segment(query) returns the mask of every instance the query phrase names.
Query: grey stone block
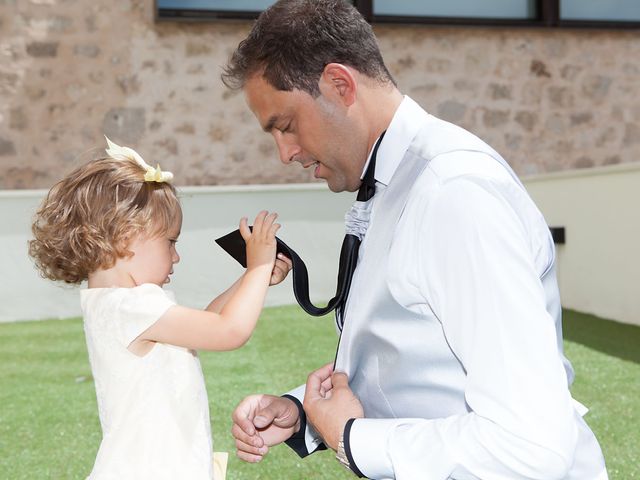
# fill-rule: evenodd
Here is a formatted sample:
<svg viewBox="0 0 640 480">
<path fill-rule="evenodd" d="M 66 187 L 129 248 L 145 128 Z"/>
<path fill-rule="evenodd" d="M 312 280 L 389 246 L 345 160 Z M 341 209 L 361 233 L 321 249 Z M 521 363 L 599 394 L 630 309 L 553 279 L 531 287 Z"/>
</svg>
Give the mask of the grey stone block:
<svg viewBox="0 0 640 480">
<path fill-rule="evenodd" d="M 26 50 L 29 55 L 36 58 L 51 57 L 57 57 L 59 42 L 32 42 L 27 45 Z"/>
<path fill-rule="evenodd" d="M 0 156 L 15 155 L 16 153 L 15 147 L 13 142 L 7 139 L 0 137 Z"/>
<path fill-rule="evenodd" d="M 146 123 L 145 119 L 146 113 L 144 108 L 114 108 L 107 112 L 103 120 L 103 133 L 117 142 L 119 141 L 126 144 L 135 143 L 141 138 L 145 130 Z"/>
</svg>

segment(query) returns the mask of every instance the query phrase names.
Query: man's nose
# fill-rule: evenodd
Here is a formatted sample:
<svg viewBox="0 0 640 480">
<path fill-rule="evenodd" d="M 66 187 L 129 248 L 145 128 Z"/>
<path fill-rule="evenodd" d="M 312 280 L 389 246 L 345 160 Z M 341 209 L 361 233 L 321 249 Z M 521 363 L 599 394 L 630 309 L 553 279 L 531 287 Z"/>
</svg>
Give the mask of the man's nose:
<svg viewBox="0 0 640 480">
<path fill-rule="evenodd" d="M 300 146 L 296 144 L 296 142 L 286 139 L 282 134 L 278 133 L 274 136 L 279 153 L 280 159 L 283 164 L 288 164 L 295 160 L 296 155 L 298 155 L 301 151 Z"/>
</svg>

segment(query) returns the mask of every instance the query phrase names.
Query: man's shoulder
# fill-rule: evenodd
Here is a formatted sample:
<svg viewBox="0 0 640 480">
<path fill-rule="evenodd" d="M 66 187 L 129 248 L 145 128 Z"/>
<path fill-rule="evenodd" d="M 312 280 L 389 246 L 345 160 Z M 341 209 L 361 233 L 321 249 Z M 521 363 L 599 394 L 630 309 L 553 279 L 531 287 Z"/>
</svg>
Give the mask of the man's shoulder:
<svg viewBox="0 0 640 480">
<path fill-rule="evenodd" d="M 442 156 L 456 154 L 467 156 L 479 153 L 496 160 L 501 157 L 491 146 L 471 132 L 461 127 L 428 114 L 424 118 L 420 128 L 408 147 L 408 152 L 423 157 L 427 160 L 432 160 Z"/>
<path fill-rule="evenodd" d="M 514 179 L 508 170 L 498 161 L 487 152 L 477 151 L 458 150 L 456 151 L 446 152 L 435 157 L 431 160 L 428 166 L 429 171 L 438 179 L 439 183 L 446 183 L 455 179 L 470 178 L 475 178 L 489 180 L 500 183 L 505 182 L 510 183 L 514 183 Z"/>
</svg>

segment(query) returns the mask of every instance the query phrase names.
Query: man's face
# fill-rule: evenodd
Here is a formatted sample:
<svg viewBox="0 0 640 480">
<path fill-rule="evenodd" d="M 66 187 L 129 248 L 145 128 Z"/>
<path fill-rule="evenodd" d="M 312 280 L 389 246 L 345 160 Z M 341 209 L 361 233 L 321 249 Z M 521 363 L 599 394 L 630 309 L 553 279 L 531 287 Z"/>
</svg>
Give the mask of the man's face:
<svg viewBox="0 0 640 480">
<path fill-rule="evenodd" d="M 264 131 L 273 135 L 282 162 L 287 165 L 294 161 L 299 163 L 305 168 L 313 169 L 314 178 L 323 178 L 333 192 L 357 190 L 360 184 L 360 178 L 367 153 L 366 141 L 359 141 L 358 130 L 354 121 L 349 116 L 347 108 L 334 97 L 321 95 L 316 98 L 301 90 L 285 91 L 276 90 L 260 75 L 254 75 L 245 84 L 244 91 L 248 105 L 258 120 Z"/>
</svg>

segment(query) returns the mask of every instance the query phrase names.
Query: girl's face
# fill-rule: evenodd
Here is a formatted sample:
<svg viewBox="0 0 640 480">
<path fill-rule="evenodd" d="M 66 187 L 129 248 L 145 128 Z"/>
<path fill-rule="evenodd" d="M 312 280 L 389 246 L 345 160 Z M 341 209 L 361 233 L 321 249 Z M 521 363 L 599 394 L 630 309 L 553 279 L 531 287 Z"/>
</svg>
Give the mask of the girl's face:
<svg viewBox="0 0 640 480">
<path fill-rule="evenodd" d="M 179 262 L 180 258 L 176 249 L 176 243 L 180 234 L 182 219 L 182 215 L 180 211 L 173 224 L 165 234 L 149 237 L 143 234 L 134 239 L 128 248 L 134 255 L 126 259 L 123 263 L 128 273 L 137 285 L 151 283 L 161 286 L 171 281 L 169 277 L 173 272 L 173 265 Z"/>
</svg>

